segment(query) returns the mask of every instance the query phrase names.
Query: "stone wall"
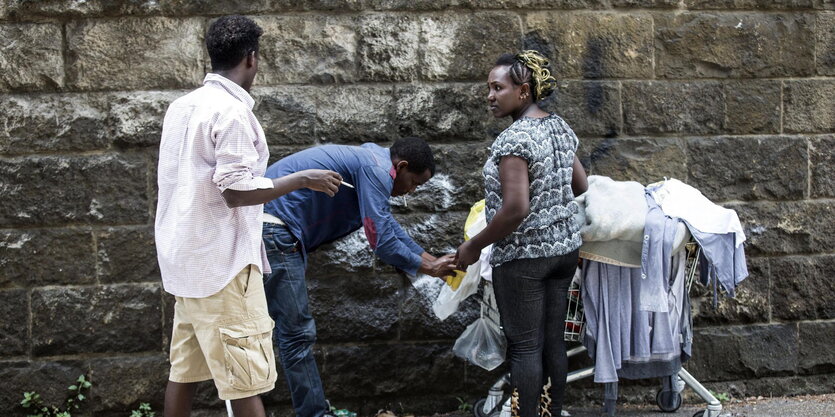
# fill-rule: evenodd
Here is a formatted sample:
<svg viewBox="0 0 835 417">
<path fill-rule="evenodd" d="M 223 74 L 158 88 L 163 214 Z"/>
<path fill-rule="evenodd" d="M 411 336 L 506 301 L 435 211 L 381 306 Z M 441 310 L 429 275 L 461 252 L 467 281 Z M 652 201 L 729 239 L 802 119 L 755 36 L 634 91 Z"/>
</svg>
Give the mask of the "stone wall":
<svg viewBox="0 0 835 417">
<path fill-rule="evenodd" d="M 560 90 L 545 106 L 563 116 L 581 136 L 580 156 L 590 173 L 646 183 L 673 176 L 691 183 L 712 199 L 738 211 L 746 228 L 750 275 L 735 300 L 723 300 L 715 311 L 705 290 L 695 289 L 696 353 L 688 369 L 711 388 L 736 395 L 773 395 L 835 391 L 835 276 L 835 204 L 835 3 L 829 0 L 395 0 L 112 1 L 0 0 L 0 355 L 0 411 L 15 415 L 22 391 L 35 390 L 54 401 L 79 374 L 88 373 L 95 384 L 90 401 L 94 415 L 123 415 L 144 400 L 160 409 L 166 374 L 173 299 L 162 291 L 153 242 L 157 157 L 161 121 L 168 102 L 199 85 L 209 63 L 201 41 L 210 19 L 235 12 L 253 16 L 264 29 L 255 110 L 267 133 L 273 159 L 321 143 L 387 142 L 396 137 L 416 134 L 431 140 L 440 164 L 439 175 L 405 204 L 395 200 L 395 211 L 418 241 L 437 253 L 452 249 L 459 240 L 467 207 L 481 196 L 480 170 L 487 145 L 508 122 L 492 120 L 485 109 L 485 79 L 493 60 L 502 52 L 534 47 L 553 57 Z M 474 303 L 441 324 L 432 318 L 425 297 L 367 251 L 362 235 L 354 235 L 312 256 L 308 286 L 321 337 L 316 352 L 330 398 L 338 405 L 371 414 L 379 408 L 422 413 L 455 409 L 458 396 L 470 400 L 483 395 L 496 376 L 465 364 L 451 354 L 451 343 L 477 314 Z M 279 416 L 289 414 L 287 389 L 282 384 L 266 400 Z M 221 410 L 210 383 L 202 386 L 196 408 Z M 570 386 L 570 398 L 599 398 L 599 392 L 588 383 Z M 631 399 L 653 398 L 655 387 L 639 383 L 624 390 Z"/>
</svg>

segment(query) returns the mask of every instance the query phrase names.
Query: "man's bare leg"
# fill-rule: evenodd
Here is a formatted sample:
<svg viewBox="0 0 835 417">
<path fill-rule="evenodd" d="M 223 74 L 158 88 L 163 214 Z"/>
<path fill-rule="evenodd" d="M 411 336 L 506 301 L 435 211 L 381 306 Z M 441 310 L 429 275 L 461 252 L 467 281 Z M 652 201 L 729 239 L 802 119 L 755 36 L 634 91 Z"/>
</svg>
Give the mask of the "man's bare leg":
<svg viewBox="0 0 835 417">
<path fill-rule="evenodd" d="M 197 383 L 180 383 L 169 381 L 166 388 L 164 407 L 164 417 L 189 417 L 195 392 L 197 387 Z"/>
<path fill-rule="evenodd" d="M 231 404 L 235 417 L 266 417 L 265 411 L 260 396 L 256 395 L 254 396 L 231 401 Z"/>
</svg>

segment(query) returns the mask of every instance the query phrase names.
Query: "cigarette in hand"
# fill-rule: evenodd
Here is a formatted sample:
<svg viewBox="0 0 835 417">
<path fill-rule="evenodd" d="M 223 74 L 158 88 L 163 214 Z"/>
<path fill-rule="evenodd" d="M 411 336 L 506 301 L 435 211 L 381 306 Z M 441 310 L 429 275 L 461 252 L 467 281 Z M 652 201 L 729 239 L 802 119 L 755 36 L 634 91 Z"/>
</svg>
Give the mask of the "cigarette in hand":
<svg viewBox="0 0 835 417">
<path fill-rule="evenodd" d="M 341 181 L 341 184 L 350 188 L 354 189 L 356 188 L 352 185 L 344 181 Z"/>
</svg>

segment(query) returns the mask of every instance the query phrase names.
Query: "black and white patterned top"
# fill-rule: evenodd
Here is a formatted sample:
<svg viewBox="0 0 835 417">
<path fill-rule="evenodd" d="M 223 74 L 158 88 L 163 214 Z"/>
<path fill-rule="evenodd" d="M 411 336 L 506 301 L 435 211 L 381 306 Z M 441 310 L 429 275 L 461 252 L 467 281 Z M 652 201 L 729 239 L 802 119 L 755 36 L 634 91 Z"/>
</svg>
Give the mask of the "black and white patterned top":
<svg viewBox="0 0 835 417">
<path fill-rule="evenodd" d="M 488 224 L 502 204 L 502 196 L 498 166 L 502 157 L 510 155 L 520 157 L 528 161 L 530 188 L 530 212 L 515 232 L 494 244 L 490 265 L 495 266 L 515 259 L 549 257 L 568 254 L 578 248 L 582 243 L 579 231 L 579 225 L 572 221 L 572 216 L 579 211 L 571 186 L 573 161 L 579 140 L 566 122 L 558 116 L 552 114 L 542 118 L 523 117 L 516 121 L 499 135 L 490 148 L 490 155 L 483 169 L 486 200 L 485 216 Z"/>
</svg>

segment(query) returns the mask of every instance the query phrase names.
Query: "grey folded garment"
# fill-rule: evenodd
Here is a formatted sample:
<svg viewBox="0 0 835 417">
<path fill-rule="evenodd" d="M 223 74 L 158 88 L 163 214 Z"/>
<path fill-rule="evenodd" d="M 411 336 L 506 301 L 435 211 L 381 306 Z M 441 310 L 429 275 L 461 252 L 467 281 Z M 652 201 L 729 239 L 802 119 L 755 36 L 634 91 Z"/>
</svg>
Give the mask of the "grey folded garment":
<svg viewBox="0 0 835 417">
<path fill-rule="evenodd" d="M 573 220 L 581 225 L 580 231 L 583 241 L 580 251 L 580 257 L 591 260 L 626 267 L 641 267 L 641 251 L 646 217 L 648 209 L 645 197 L 645 187 L 638 182 L 630 181 L 615 181 L 608 177 L 592 175 L 588 177 L 589 187 L 585 193 L 575 198 L 580 209 Z M 681 249 L 690 237 L 685 225 L 681 221 L 677 226 L 673 254 Z"/>
</svg>

